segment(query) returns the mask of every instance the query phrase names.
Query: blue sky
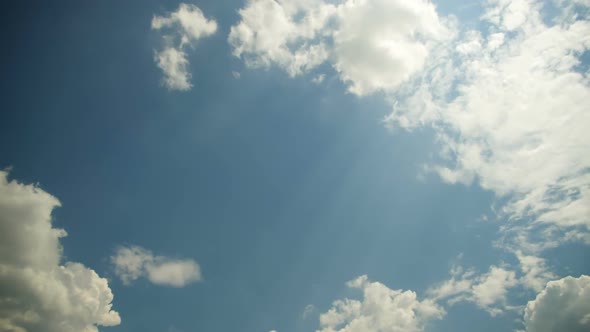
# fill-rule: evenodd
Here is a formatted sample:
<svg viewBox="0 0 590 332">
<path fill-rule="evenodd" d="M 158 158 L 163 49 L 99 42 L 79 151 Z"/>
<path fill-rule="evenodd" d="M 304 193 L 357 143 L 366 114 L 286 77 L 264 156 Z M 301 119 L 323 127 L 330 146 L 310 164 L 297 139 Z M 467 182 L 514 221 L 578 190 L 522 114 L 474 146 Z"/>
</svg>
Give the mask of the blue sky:
<svg viewBox="0 0 590 332">
<path fill-rule="evenodd" d="M 590 319 L 590 232 L 590 152 L 588 125 L 590 21 L 587 1 L 538 2 L 533 0 L 475 2 L 445 1 L 292 1 L 254 0 L 177 2 L 23 3 L 7 5 L 0 31 L 5 46 L 0 63 L 4 95 L 0 131 L 0 215 L 0 325 L 0 330 L 13 331 L 276 331 L 369 332 L 410 331 L 588 331 Z"/>
</svg>

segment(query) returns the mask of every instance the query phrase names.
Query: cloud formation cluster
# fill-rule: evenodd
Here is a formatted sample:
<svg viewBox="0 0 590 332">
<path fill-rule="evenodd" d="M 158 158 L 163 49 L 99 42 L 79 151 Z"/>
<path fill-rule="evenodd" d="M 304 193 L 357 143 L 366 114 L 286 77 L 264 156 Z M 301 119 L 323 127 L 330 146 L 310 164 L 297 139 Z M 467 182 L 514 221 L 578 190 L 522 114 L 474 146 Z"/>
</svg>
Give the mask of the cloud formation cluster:
<svg viewBox="0 0 590 332">
<path fill-rule="evenodd" d="M 392 112 L 383 120 L 388 127 L 409 130 L 427 126 L 435 131 L 441 159 L 425 166 L 424 170 L 437 174 L 443 181 L 454 184 L 476 184 L 496 194 L 498 201 L 495 207 L 500 224 L 500 237 L 494 245 L 513 254 L 519 265 L 513 266 L 500 262 L 481 275 L 471 269 L 454 271 L 450 279 L 432 288 L 429 293 L 433 298 L 472 302 L 494 315 L 510 307 L 506 293 L 515 286 L 543 293 L 548 281 L 556 278 L 543 257 L 546 250 L 570 241 L 590 242 L 590 153 L 590 114 L 586 103 L 590 98 L 590 68 L 580 60 L 590 49 L 590 2 L 574 0 L 556 0 L 551 11 L 543 11 L 544 2 L 535 0 L 489 0 L 482 4 L 483 14 L 476 26 L 480 29 L 461 28 L 456 18 L 439 16 L 431 1 L 409 1 L 355 0 L 330 1 L 250 0 L 239 12 L 241 20 L 232 27 L 228 40 L 236 56 L 244 59 L 246 65 L 254 68 L 275 66 L 294 76 L 310 73 L 316 77 L 326 77 L 320 64 L 328 64 L 354 95 L 363 96 L 379 92 L 391 102 Z M 360 303 L 352 301 L 339 303 L 332 311 L 337 318 L 355 314 Z"/>
<path fill-rule="evenodd" d="M 449 183 L 470 183 L 474 181 L 509 202 L 501 207 L 500 214 L 514 223 L 506 227 L 505 235 L 519 238 L 512 243 L 525 243 L 517 248 L 528 255 L 537 254 L 544 248 L 557 245 L 563 239 L 586 238 L 590 222 L 590 156 L 585 152 L 590 149 L 590 139 L 587 129 L 590 119 L 584 103 L 589 99 L 588 72 L 580 69 L 580 57 L 590 46 L 590 21 L 572 9 L 574 1 L 560 1 L 562 12 L 547 23 L 541 15 L 542 2 L 531 0 L 493 0 L 486 2 L 481 23 L 487 27 L 487 31 L 459 29 L 456 19 L 439 16 L 431 1 L 393 1 L 373 0 L 328 2 L 320 0 L 297 1 L 251 0 L 239 11 L 241 20 L 232 27 L 228 40 L 235 52 L 250 67 L 278 66 L 293 76 L 308 72 L 325 62 L 330 64 L 352 93 L 360 96 L 383 91 L 392 102 L 393 112 L 385 119 L 388 126 L 409 129 L 424 125 L 436 129 L 446 162 L 427 167 Z M 530 231 L 541 229 L 551 240 L 536 244 L 528 237 Z M 587 2 L 575 2 L 584 6 Z"/>
<path fill-rule="evenodd" d="M 120 278 L 123 283 L 127 285 L 143 276 L 154 284 L 175 287 L 183 287 L 191 283 L 203 280 L 202 279 L 200 267 L 193 259 L 174 259 L 162 256 L 156 256 L 150 251 L 138 246 L 121 246 L 116 251 L 115 255 L 110 258 L 114 266 L 116 275 Z"/>
<path fill-rule="evenodd" d="M 568 277 L 558 280 L 549 282 L 544 290 L 535 299 L 527 304 L 525 311 L 525 324 L 527 332 L 548 332 L 557 331 L 582 332 L 590 330 L 590 276 L 582 276 L 578 278 Z"/>
<path fill-rule="evenodd" d="M 35 185 L 26 185 L 13 180 L 8 181 L 8 173 L 0 170 L 0 330 L 20 332 L 98 332 L 97 325 L 112 326 L 120 324 L 119 314 L 110 308 L 113 296 L 106 279 L 102 278 L 94 271 L 79 263 L 71 262 L 62 263 L 62 249 L 59 239 L 67 235 L 64 230 L 53 228 L 51 214 L 53 209 L 60 206 L 59 200 Z"/>
<path fill-rule="evenodd" d="M 195 46 L 197 41 L 202 38 L 209 36 L 215 33 L 217 29 L 217 24 L 215 20 L 207 19 L 199 8 L 190 4 L 181 3 L 176 11 L 168 14 L 167 16 L 154 16 L 151 23 L 152 30 L 165 31 L 162 37 L 163 41 L 163 48 L 155 53 L 155 62 L 162 71 L 164 75 L 163 82 L 166 87 L 171 90 L 189 90 L 192 86 L 191 81 L 191 75 L 189 71 L 189 62 L 187 53 L 187 49 Z"/>
</svg>

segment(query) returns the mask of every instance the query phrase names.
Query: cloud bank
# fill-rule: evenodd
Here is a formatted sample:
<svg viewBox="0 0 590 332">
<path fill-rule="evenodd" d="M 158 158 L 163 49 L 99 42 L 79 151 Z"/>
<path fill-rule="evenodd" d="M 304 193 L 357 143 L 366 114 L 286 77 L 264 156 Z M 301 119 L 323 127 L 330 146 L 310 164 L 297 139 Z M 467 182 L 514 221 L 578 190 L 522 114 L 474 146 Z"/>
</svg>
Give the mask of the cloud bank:
<svg viewBox="0 0 590 332">
<path fill-rule="evenodd" d="M 113 296 L 106 279 L 102 278 L 94 271 L 79 263 L 71 262 L 62 262 L 62 249 L 59 239 L 66 236 L 66 231 L 52 227 L 51 213 L 53 209 L 60 206 L 59 200 L 35 185 L 26 185 L 13 180 L 9 181 L 7 171 L 0 171 L 0 286 L 0 331 L 55 332 L 98 332 L 97 325 L 112 326 L 120 324 L 121 319 L 118 313 L 110 308 Z"/>
<path fill-rule="evenodd" d="M 162 256 L 154 256 L 150 251 L 138 246 L 122 247 L 117 248 L 115 255 L 110 257 L 115 269 L 115 273 L 121 280 L 124 284 L 128 285 L 141 277 L 147 278 L 152 283 L 159 285 L 174 287 L 183 287 L 191 283 L 201 281 L 202 279 L 200 267 L 193 259 L 173 259 Z"/>
<path fill-rule="evenodd" d="M 189 71 L 189 62 L 187 52 L 187 48 L 194 48 L 198 40 L 211 35 L 215 33 L 217 29 L 217 24 L 215 20 L 211 19 L 207 19 L 199 8 L 190 4 L 181 3 L 176 11 L 168 14 L 167 16 L 154 16 L 151 23 L 152 30 L 165 31 L 162 36 L 163 44 L 163 48 L 155 52 L 154 60 L 164 74 L 163 83 L 169 90 L 189 90 L 192 86 L 191 81 L 191 75 Z"/>
</svg>

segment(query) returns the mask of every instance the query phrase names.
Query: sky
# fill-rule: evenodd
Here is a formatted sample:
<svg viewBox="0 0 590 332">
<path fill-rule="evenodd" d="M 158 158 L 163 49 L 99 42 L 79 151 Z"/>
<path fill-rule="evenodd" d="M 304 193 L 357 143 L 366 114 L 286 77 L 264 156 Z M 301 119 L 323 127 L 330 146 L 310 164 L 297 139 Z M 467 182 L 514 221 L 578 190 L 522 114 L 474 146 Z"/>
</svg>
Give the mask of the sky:
<svg viewBox="0 0 590 332">
<path fill-rule="evenodd" d="M 0 35 L 4 45 L 0 58 L 2 100 L 0 130 L 0 332 L 185 332 L 204 331 L 305 332 L 590 331 L 590 3 L 586 0 L 512 0 L 460 1 L 346 0 L 102 1 L 93 3 L 67 0 L 58 2 L 21 1 L 3 5 Z"/>
</svg>

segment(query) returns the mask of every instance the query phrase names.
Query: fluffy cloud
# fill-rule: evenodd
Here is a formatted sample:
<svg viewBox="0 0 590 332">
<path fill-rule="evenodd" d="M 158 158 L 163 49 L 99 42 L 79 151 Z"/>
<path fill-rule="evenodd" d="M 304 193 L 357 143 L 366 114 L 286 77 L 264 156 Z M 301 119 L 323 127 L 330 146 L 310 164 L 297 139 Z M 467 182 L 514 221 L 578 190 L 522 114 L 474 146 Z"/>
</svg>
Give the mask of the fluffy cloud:
<svg viewBox="0 0 590 332">
<path fill-rule="evenodd" d="M 439 18 L 432 3 L 424 0 L 416 1 L 387 0 L 339 1 L 335 3 L 319 0 L 294 1 L 252 0 L 240 11 L 241 21 L 232 27 L 228 40 L 234 50 L 234 55 L 243 58 L 249 67 L 268 67 L 273 63 L 293 76 L 309 71 L 327 61 L 339 74 L 341 79 L 348 83 L 350 92 L 363 95 L 378 91 L 389 91 L 396 88 L 423 68 L 431 49 L 440 42 L 448 38 L 451 32 Z"/>
<path fill-rule="evenodd" d="M 547 332 L 558 331 L 581 332 L 590 330 L 590 277 L 584 275 L 578 278 L 568 277 L 558 280 L 549 282 L 544 290 L 538 294 L 535 300 L 529 302 L 526 307 L 524 319 L 527 332 Z"/>
<path fill-rule="evenodd" d="M 191 259 L 173 259 L 161 256 L 155 256 L 149 251 L 138 246 L 131 246 L 129 247 L 119 247 L 114 256 L 111 257 L 111 261 L 114 265 L 116 275 L 127 285 L 141 277 L 145 277 L 151 282 L 155 284 L 174 287 L 183 287 L 190 283 L 202 280 L 199 264 Z"/>
<path fill-rule="evenodd" d="M 363 300 L 352 300 L 348 299 L 335 301 L 329 311 L 320 315 L 320 332 L 333 332 L 337 331 L 356 332 L 388 332 L 411 331 L 423 331 L 425 326 L 430 320 L 443 318 L 445 311 L 431 300 L 418 300 L 416 294 L 411 291 L 393 290 L 378 282 L 370 282 L 366 276 L 362 276 L 347 283 L 349 287 L 363 290 Z"/>
<path fill-rule="evenodd" d="M 207 19 L 199 8 L 193 5 L 181 3 L 176 11 L 168 14 L 168 16 L 154 16 L 151 23 L 152 30 L 165 30 L 169 32 L 163 35 L 164 47 L 155 53 L 155 61 L 164 74 L 163 84 L 171 90 L 187 90 L 191 88 L 189 66 L 186 50 L 189 47 L 193 47 L 199 39 L 209 36 L 216 32 L 217 28 L 217 24 L 215 20 Z"/>
<path fill-rule="evenodd" d="M 79 263 L 70 262 L 62 263 L 62 250 L 59 238 L 66 236 L 65 230 L 52 228 L 51 211 L 60 205 L 58 199 L 36 186 L 9 181 L 7 172 L 0 170 L 0 285 L 0 331 L 87 332 L 98 331 L 96 325 L 111 326 L 120 324 L 119 313 L 110 309 L 113 296 L 106 279 L 99 277 L 96 272 Z"/>
</svg>

